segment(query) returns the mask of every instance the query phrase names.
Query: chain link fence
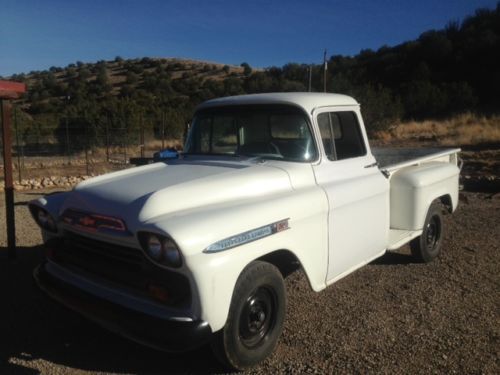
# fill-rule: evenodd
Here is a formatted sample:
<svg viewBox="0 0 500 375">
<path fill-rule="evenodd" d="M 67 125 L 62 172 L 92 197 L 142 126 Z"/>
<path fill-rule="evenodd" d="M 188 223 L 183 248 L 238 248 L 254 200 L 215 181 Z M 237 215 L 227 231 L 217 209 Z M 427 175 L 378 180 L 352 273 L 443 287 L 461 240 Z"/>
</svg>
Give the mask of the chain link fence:
<svg viewBox="0 0 500 375">
<path fill-rule="evenodd" d="M 142 118 L 131 127 L 109 121 L 93 124 L 83 118 L 73 117 L 59 118 L 57 124 L 53 125 L 47 129 L 39 124 L 33 123 L 28 131 L 20 125 L 18 111 L 13 111 L 12 128 L 12 149 L 14 176 L 14 180 L 20 183 L 24 180 L 37 179 L 53 176 L 88 176 L 101 174 L 130 167 L 130 159 L 138 157 L 152 157 L 153 153 L 163 148 L 170 147 L 181 148 L 181 140 L 166 139 L 166 126 L 165 121 L 154 122 L 147 118 Z M 3 156 L 0 155 L 0 166 L 1 172 L 0 181 L 3 181 Z"/>
</svg>

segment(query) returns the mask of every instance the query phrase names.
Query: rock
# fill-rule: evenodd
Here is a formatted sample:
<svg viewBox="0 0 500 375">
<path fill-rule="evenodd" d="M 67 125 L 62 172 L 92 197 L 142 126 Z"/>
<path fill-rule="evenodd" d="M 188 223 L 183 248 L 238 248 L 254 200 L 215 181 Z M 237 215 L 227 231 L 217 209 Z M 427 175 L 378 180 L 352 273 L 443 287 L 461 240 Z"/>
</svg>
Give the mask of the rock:
<svg viewBox="0 0 500 375">
<path fill-rule="evenodd" d="M 468 198 L 464 193 L 460 192 L 459 195 L 459 201 L 464 202 L 462 203 L 468 204 L 469 202 Z"/>
<path fill-rule="evenodd" d="M 496 193 L 495 193 L 490 196 L 490 199 L 495 200 L 500 200 L 500 192 Z"/>
</svg>

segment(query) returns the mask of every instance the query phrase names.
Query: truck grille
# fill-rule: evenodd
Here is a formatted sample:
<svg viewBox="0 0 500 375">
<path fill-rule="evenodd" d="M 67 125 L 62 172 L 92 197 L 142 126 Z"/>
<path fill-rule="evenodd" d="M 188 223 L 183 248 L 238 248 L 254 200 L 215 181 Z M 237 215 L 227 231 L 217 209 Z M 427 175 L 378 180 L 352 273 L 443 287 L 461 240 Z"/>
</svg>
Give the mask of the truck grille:
<svg viewBox="0 0 500 375">
<path fill-rule="evenodd" d="M 88 275 L 94 275 L 98 277 L 130 288 L 144 295 L 148 295 L 148 286 L 151 284 L 167 286 L 170 295 L 169 304 L 183 304 L 188 303 L 190 292 L 189 282 L 185 276 L 159 267 L 150 262 L 139 249 L 117 245 L 86 237 L 67 231 L 64 235 L 62 243 L 53 252 L 53 260 L 71 270 Z"/>
<path fill-rule="evenodd" d="M 140 271 L 142 263 L 146 260 L 141 251 L 137 249 L 112 244 L 67 232 L 64 239 L 64 244 L 65 254 L 81 265 L 86 265 L 91 268 L 102 268 L 106 270 L 112 269 L 117 271 L 134 272 Z"/>
</svg>

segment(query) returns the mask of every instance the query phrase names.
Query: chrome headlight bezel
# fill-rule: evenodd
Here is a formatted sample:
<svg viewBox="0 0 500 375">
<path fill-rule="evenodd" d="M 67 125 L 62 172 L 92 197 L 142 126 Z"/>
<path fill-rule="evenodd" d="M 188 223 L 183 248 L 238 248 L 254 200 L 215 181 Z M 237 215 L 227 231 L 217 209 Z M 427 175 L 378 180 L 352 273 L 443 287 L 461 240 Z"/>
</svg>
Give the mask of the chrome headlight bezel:
<svg viewBox="0 0 500 375">
<path fill-rule="evenodd" d="M 142 231 L 138 233 L 138 238 L 144 253 L 145 253 L 146 257 L 156 264 L 167 267 L 174 268 L 180 268 L 183 263 L 181 251 L 173 239 L 167 235 L 150 232 Z"/>
</svg>

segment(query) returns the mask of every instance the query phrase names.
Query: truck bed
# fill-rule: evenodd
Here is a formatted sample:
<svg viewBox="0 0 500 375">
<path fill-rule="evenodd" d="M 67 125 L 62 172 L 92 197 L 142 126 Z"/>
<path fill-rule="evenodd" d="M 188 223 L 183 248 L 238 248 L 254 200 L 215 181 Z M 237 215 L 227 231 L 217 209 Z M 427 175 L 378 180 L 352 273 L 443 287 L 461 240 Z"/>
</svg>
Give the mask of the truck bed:
<svg viewBox="0 0 500 375">
<path fill-rule="evenodd" d="M 458 153 L 461 150 L 457 148 L 391 148 L 378 147 L 372 148 L 372 152 L 378 163 L 381 170 L 385 170 L 391 172 L 407 166 L 418 164 L 429 161 L 442 159 L 444 162 L 447 158 L 450 163 L 452 157 Z"/>
</svg>

